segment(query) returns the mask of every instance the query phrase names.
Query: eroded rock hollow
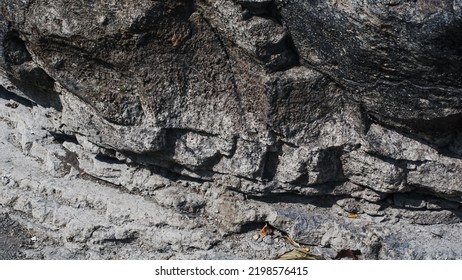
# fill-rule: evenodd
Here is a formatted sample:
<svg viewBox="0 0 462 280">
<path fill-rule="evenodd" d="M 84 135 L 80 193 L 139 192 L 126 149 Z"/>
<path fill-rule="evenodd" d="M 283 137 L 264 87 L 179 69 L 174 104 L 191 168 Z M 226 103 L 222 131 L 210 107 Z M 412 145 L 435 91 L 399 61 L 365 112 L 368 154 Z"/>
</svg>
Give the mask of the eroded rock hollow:
<svg viewBox="0 0 462 280">
<path fill-rule="evenodd" d="M 266 223 L 325 258 L 333 258 L 340 249 L 359 250 L 364 259 L 458 259 L 462 254 L 462 70 L 462 0 L 322 0 L 139 0 L 102 0 L 80 1 L 56 0 L 5 0 L 0 3 L 0 200 L 1 220 L 18 222 L 27 248 L 17 250 L 17 258 L 273 258 L 291 247 L 276 236 L 258 236 L 258 230 Z"/>
</svg>

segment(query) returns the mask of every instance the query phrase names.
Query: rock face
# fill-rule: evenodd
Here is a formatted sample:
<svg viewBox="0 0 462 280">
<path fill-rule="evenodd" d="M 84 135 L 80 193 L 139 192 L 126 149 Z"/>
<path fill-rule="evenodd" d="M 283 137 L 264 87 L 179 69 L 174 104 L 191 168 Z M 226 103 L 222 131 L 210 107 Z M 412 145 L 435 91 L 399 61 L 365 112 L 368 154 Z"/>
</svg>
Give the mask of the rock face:
<svg viewBox="0 0 462 280">
<path fill-rule="evenodd" d="M 5 219 L 12 219 L 36 233 L 39 240 L 20 255 L 32 258 L 271 258 L 288 248 L 272 239 L 255 240 L 251 238 L 266 221 L 290 235 L 296 241 L 314 246 L 327 258 L 335 256 L 335 249 L 360 249 L 364 258 L 458 258 L 462 253 L 460 242 L 462 203 L 462 1 L 348 0 L 325 1 L 309 0 L 191 0 L 125 1 L 6 0 L 0 3 L 0 140 L 4 161 L 0 162 L 0 205 Z M 350 213 L 359 214 L 358 220 L 345 218 Z"/>
</svg>

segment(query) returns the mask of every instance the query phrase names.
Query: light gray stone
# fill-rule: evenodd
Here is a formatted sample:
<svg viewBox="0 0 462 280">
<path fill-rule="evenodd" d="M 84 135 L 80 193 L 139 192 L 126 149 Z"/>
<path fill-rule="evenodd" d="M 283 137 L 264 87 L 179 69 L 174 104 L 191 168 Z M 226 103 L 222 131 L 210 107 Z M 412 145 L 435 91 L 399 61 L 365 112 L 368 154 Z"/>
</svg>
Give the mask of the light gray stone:
<svg viewBox="0 0 462 280">
<path fill-rule="evenodd" d="M 371 156 L 364 152 L 358 151 L 354 151 L 342 157 L 343 169 L 346 177 L 354 184 L 365 186 L 375 191 L 383 193 L 391 193 L 403 191 L 406 187 L 404 184 L 405 170 L 394 164 L 382 160 L 376 157 Z"/>
<path fill-rule="evenodd" d="M 461 255 L 460 234 L 462 165 L 460 159 L 462 107 L 460 42 L 461 1 L 393 1 L 209 0 L 119 1 L 34 1 L 8 0 L 0 3 L 0 212 L 21 225 L 12 229 L 29 241 L 21 227 L 32 231 L 37 240 L 30 249 L 15 248 L 24 258 L 125 259 L 272 258 L 292 248 L 279 237 L 251 239 L 267 222 L 296 241 L 312 244 L 314 252 L 333 259 L 340 249 L 360 250 L 364 259 L 435 259 L 457 258 Z M 353 220 L 348 213 L 361 214 Z"/>
</svg>

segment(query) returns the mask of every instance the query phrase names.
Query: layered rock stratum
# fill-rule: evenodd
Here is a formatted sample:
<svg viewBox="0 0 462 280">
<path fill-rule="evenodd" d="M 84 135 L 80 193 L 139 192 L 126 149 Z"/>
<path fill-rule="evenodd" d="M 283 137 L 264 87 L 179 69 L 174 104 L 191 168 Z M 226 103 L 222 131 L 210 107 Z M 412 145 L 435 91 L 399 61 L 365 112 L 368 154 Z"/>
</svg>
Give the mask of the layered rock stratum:
<svg viewBox="0 0 462 280">
<path fill-rule="evenodd" d="M 188 258 L 197 259 L 274 258 L 292 247 L 277 236 L 258 237 L 258 231 L 266 222 L 297 242 L 311 246 L 313 253 L 331 259 L 341 249 L 360 250 L 363 259 L 453 259 L 462 257 L 462 78 L 462 0 L 403 0 L 149 0 L 131 1 L 5 0 L 0 3 L 0 223 L 6 227 L 0 231 L 0 258 L 88 259 L 129 258 Z"/>
</svg>

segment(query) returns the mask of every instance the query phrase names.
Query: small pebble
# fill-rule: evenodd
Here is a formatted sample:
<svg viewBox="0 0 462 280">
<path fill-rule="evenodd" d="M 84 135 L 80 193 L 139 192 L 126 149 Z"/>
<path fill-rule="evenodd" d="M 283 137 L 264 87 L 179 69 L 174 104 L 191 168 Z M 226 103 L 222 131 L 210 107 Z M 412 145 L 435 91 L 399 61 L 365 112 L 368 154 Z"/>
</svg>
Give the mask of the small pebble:
<svg viewBox="0 0 462 280">
<path fill-rule="evenodd" d="M 268 235 L 269 236 L 265 236 L 263 239 L 263 242 L 267 244 L 269 244 L 269 245 L 274 243 L 274 241 L 272 237 Z"/>
</svg>

